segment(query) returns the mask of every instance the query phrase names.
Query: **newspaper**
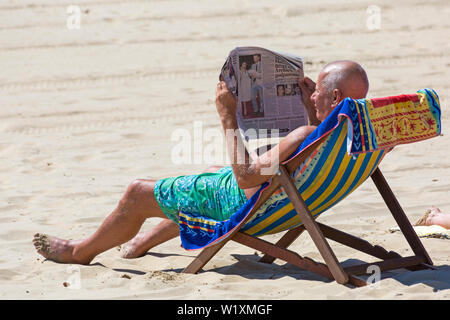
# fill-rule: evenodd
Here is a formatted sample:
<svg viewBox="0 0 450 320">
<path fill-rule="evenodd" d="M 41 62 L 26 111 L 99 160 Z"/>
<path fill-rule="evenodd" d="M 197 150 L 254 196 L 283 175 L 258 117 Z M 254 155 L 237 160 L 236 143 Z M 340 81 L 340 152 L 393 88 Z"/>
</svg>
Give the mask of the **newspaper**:
<svg viewBox="0 0 450 320">
<path fill-rule="evenodd" d="M 231 51 L 221 71 L 221 77 L 226 83 L 228 88 L 236 98 L 238 103 L 237 114 L 238 125 L 244 138 L 248 141 L 250 139 L 257 139 L 264 135 L 268 138 L 273 137 L 283 137 L 293 130 L 308 123 L 307 112 L 302 100 L 300 88 L 297 81 L 304 78 L 302 58 L 288 54 L 276 52 L 257 47 L 238 47 Z"/>
</svg>

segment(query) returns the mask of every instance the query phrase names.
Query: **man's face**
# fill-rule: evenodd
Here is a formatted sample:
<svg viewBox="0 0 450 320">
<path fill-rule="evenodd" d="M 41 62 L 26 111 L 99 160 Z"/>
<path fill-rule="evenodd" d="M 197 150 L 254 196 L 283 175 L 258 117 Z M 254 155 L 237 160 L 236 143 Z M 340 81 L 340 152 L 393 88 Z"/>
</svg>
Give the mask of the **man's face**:
<svg viewBox="0 0 450 320">
<path fill-rule="evenodd" d="M 331 113 L 332 109 L 331 105 L 332 103 L 332 92 L 328 92 L 322 83 L 324 79 L 328 74 L 322 71 L 319 75 L 317 81 L 315 90 L 311 96 L 311 100 L 314 104 L 316 111 L 316 116 L 319 121 L 323 122 L 327 116 Z"/>
<path fill-rule="evenodd" d="M 286 84 L 286 89 L 285 91 L 286 95 L 291 95 L 292 93 L 292 85 L 288 84 L 287 86 Z"/>
<path fill-rule="evenodd" d="M 254 62 L 257 63 L 258 63 L 260 59 L 259 55 L 254 55 L 253 58 Z"/>
</svg>

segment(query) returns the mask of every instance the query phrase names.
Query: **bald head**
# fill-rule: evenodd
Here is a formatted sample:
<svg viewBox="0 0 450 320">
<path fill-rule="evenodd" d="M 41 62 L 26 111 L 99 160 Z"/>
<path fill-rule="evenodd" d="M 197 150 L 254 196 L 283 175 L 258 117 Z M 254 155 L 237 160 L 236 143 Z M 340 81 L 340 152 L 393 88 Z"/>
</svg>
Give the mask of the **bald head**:
<svg viewBox="0 0 450 320">
<path fill-rule="evenodd" d="M 365 98 L 368 91 L 369 85 L 368 79 L 365 71 L 358 63 L 347 60 L 341 60 L 327 64 L 319 74 L 317 82 L 315 86 L 315 90 L 309 99 L 315 104 L 316 116 L 319 121 L 323 121 L 331 112 L 344 98 L 349 97 L 355 99 Z"/>
<path fill-rule="evenodd" d="M 348 60 L 339 60 L 328 64 L 322 69 L 321 73 L 323 73 L 322 81 L 325 88 L 328 92 L 332 92 L 335 88 L 341 91 L 343 98 L 348 97 L 355 99 L 365 98 L 369 88 L 369 82 L 365 70 L 356 62 Z"/>
</svg>

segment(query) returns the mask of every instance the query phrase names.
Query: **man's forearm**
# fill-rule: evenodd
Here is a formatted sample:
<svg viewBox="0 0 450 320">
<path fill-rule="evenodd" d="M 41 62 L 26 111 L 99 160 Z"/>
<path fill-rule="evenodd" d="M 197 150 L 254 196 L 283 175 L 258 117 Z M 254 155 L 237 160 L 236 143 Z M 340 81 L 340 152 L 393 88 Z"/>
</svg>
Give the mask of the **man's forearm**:
<svg viewBox="0 0 450 320">
<path fill-rule="evenodd" d="M 221 120 L 225 135 L 227 150 L 230 156 L 232 169 L 238 185 L 242 189 L 258 186 L 268 179 L 259 173 L 264 164 L 260 161 L 259 157 L 252 159 L 246 149 L 240 132 L 236 116 L 237 110 L 237 102 L 228 89 L 223 81 L 218 83 L 216 93 L 216 107 Z"/>
<path fill-rule="evenodd" d="M 227 149 L 231 159 L 231 164 L 236 181 L 241 189 L 249 188 L 257 186 L 266 181 L 274 173 L 270 173 L 267 171 L 271 171 L 270 161 L 263 161 L 258 157 L 252 158 L 247 151 L 238 127 L 236 117 L 231 117 L 229 118 L 222 118 L 222 123 L 226 138 Z M 271 150 L 266 153 L 273 152 Z"/>
<path fill-rule="evenodd" d="M 225 117 L 221 117 L 222 126 L 224 130 L 227 148 L 228 154 L 229 152 L 232 167 L 234 172 L 247 172 L 250 165 L 250 157 L 246 149 L 240 133 L 237 121 L 236 116 L 230 115 Z"/>
</svg>

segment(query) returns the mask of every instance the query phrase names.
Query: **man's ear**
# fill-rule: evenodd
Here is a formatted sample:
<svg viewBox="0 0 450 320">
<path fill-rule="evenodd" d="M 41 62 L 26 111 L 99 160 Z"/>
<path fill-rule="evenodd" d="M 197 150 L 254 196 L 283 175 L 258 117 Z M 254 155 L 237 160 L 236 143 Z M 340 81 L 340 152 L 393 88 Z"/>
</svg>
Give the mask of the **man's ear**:
<svg viewBox="0 0 450 320">
<path fill-rule="evenodd" d="M 332 96 L 331 107 L 334 108 L 342 101 L 343 97 L 342 92 L 338 89 L 334 89 L 332 92 Z"/>
</svg>

